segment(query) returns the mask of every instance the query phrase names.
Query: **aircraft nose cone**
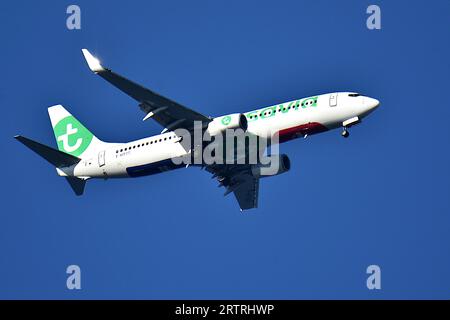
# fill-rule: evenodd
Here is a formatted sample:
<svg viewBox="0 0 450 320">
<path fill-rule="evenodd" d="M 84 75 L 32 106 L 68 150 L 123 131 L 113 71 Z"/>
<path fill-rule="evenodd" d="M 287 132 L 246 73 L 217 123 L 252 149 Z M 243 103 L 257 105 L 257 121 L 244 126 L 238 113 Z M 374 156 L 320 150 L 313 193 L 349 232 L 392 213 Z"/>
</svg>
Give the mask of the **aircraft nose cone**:
<svg viewBox="0 0 450 320">
<path fill-rule="evenodd" d="M 365 97 L 364 102 L 364 103 L 369 111 L 372 111 L 378 107 L 380 103 L 379 100 L 373 98 L 367 97 Z"/>
</svg>

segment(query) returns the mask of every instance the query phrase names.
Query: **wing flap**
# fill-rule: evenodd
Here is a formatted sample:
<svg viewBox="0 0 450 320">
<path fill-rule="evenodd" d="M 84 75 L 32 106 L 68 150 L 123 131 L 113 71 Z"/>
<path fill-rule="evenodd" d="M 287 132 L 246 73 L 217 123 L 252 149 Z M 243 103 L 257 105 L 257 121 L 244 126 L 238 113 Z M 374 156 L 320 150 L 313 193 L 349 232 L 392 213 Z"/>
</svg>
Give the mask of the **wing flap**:
<svg viewBox="0 0 450 320">
<path fill-rule="evenodd" d="M 241 182 L 234 192 L 234 194 L 239 204 L 241 210 L 246 210 L 254 208 L 257 208 L 258 204 L 259 184 L 259 178 L 255 178 L 250 176 L 243 182 Z"/>
<path fill-rule="evenodd" d="M 228 164 L 226 165 L 211 165 L 206 167 L 207 171 L 213 174 L 212 178 L 216 178 L 219 182 L 219 186 L 224 186 L 226 189 L 225 196 L 231 193 L 235 195 L 241 210 L 246 210 L 254 208 L 257 208 L 258 204 L 259 188 L 259 178 L 255 178 L 252 173 L 250 165 L 236 165 Z"/>
</svg>

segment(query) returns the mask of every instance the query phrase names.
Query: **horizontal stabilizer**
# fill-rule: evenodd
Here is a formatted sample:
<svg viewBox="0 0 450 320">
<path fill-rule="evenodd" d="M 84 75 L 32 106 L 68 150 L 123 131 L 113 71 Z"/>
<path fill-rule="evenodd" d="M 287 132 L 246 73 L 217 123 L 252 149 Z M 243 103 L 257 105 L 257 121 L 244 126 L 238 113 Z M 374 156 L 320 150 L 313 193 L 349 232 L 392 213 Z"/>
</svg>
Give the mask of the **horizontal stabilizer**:
<svg viewBox="0 0 450 320">
<path fill-rule="evenodd" d="M 65 176 L 66 179 L 77 196 L 79 196 L 83 194 L 86 182 L 86 180 L 75 177 L 69 176 Z"/>
<path fill-rule="evenodd" d="M 57 168 L 69 167 L 70 166 L 76 164 L 81 161 L 81 159 L 58 150 L 52 148 L 32 140 L 19 135 L 14 137 L 16 139 L 42 157 Z"/>
</svg>

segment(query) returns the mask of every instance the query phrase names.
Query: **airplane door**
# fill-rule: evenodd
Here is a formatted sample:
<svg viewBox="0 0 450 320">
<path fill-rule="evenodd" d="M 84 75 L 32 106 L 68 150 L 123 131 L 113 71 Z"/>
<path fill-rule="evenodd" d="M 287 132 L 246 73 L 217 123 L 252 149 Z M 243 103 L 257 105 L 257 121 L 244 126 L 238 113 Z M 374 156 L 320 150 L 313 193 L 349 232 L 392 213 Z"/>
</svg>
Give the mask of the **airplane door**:
<svg viewBox="0 0 450 320">
<path fill-rule="evenodd" d="M 105 151 L 101 151 L 100 153 L 99 151 L 98 157 L 99 167 L 101 167 L 105 165 Z"/>
<path fill-rule="evenodd" d="M 333 107 L 337 106 L 337 95 L 339 94 L 335 93 L 331 93 L 333 94 L 330 94 L 330 102 L 329 100 L 330 107 Z"/>
</svg>

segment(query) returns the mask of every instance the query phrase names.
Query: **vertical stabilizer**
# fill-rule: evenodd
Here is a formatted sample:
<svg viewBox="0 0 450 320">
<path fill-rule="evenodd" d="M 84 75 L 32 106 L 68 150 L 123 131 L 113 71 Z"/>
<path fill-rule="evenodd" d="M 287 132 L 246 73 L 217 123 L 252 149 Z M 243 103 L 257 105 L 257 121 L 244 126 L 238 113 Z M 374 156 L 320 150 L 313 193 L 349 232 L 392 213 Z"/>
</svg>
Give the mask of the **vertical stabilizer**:
<svg viewBox="0 0 450 320">
<path fill-rule="evenodd" d="M 104 143 L 97 138 L 80 122 L 61 105 L 56 105 L 48 108 L 48 111 L 59 150 L 76 157 L 83 158 L 95 155 L 102 147 Z"/>
</svg>

